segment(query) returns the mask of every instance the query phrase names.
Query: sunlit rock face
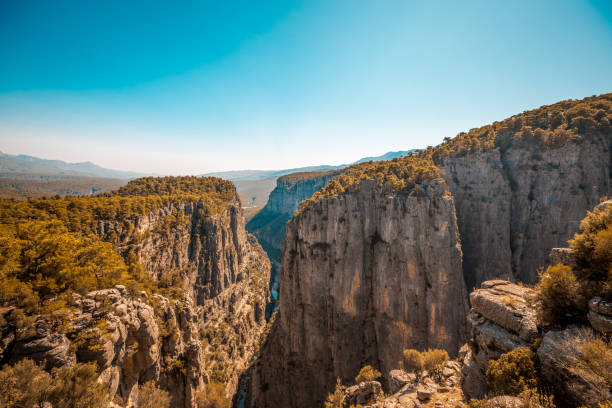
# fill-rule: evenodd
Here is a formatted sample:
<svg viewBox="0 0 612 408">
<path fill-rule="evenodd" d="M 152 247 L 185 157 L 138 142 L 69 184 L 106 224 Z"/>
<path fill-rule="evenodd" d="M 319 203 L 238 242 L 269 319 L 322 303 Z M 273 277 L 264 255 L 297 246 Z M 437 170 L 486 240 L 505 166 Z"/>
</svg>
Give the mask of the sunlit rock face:
<svg viewBox="0 0 612 408">
<path fill-rule="evenodd" d="M 612 193 L 610 174 L 610 135 L 601 135 L 553 149 L 510 147 L 506 149 L 497 148 L 481 153 L 453 154 L 436 163 L 440 168 L 454 198 L 463 252 L 463 263 L 468 290 L 476 287 L 486 280 L 498 278 L 510 279 L 532 284 L 536 282 L 538 268 L 546 264 L 550 250 L 555 247 L 564 246 L 577 230 L 584 214 L 600 201 L 601 197 L 608 196 Z"/>
<path fill-rule="evenodd" d="M 387 192 L 370 180 L 363 180 L 358 192 L 326 198 L 297 214 L 288 224 L 281 272 L 279 313 L 254 373 L 248 403 L 252 406 L 278 406 L 307 407 L 320 405 L 339 376 L 345 381 L 353 378 L 364 364 L 374 364 L 385 374 L 396 367 L 404 348 L 444 348 L 455 356 L 466 335 L 467 298 L 461 264 L 461 251 L 453 201 L 443 180 L 435 180 L 423 187 L 420 194 L 406 196 Z"/>
</svg>

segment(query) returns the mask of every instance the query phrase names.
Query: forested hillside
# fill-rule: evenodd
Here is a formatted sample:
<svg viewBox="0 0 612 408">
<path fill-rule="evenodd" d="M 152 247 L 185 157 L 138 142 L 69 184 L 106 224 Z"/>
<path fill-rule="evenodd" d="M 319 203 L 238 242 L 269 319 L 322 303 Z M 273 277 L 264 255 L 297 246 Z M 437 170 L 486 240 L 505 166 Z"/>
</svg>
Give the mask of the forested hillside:
<svg viewBox="0 0 612 408">
<path fill-rule="evenodd" d="M 10 407 L 19 407 L 19 384 L 14 377 L 32 361 L 51 373 L 49 387 L 39 390 L 41 394 L 27 396 L 58 404 L 48 393 L 59 387 L 65 376 L 85 376 L 97 399 L 91 406 L 107 406 L 110 399 L 121 405 L 138 406 L 138 395 L 163 396 L 175 406 L 204 407 L 215 394 L 218 403 L 227 405 L 237 386 L 237 377 L 256 350 L 260 335 L 265 325 L 265 311 L 269 296 L 269 264 L 262 250 L 253 238 L 247 236 L 237 194 L 232 183 L 216 178 L 185 177 L 137 178 L 116 191 L 92 197 L 60 197 L 22 201 L 0 199 L 0 363 L 9 365 L 0 374 L 10 379 L 1 386 Z M 88 396 L 83 394 L 70 401 L 80 407 Z M 97 380 L 105 384 L 103 389 L 94 388 Z M 58 369 L 66 370 L 77 369 L 60 375 Z"/>
</svg>

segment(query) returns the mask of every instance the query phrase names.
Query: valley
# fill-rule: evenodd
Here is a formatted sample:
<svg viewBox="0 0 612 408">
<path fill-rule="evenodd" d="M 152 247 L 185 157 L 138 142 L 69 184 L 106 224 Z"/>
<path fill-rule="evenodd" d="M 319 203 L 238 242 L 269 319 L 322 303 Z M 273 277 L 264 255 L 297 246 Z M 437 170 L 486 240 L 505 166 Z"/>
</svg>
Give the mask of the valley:
<svg viewBox="0 0 612 408">
<path fill-rule="evenodd" d="M 347 166 L 280 172 L 247 171 L 215 176 L 131 177 L 114 186 L 108 179 L 102 192 L 73 189 L 63 197 L 0 200 L 0 365 L 0 401 L 8 407 L 23 407 L 15 372 L 23 370 L 50 376 L 48 388 L 31 389 L 32 398 L 58 408 L 62 377 L 89 370 L 89 388 L 97 390 L 97 402 L 84 403 L 88 393 L 72 395 L 72 406 L 143 407 L 163 398 L 173 407 L 420 407 L 550 407 L 549 398 L 559 407 L 609 406 L 612 368 L 611 248 L 612 204 L 612 93 L 540 107 L 458 135 L 430 148 L 364 159 Z M 13 177 L 22 180 L 78 182 L 70 172 L 62 176 L 25 176 L 17 166 Z M 509 376 L 505 364 L 529 368 Z M 244 207 L 261 210 L 246 217 Z"/>
</svg>

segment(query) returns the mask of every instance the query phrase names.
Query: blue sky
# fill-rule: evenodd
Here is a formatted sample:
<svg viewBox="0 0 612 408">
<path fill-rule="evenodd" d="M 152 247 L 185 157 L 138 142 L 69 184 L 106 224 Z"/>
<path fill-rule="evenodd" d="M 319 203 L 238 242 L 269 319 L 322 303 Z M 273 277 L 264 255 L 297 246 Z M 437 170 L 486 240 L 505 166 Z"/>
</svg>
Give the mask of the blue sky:
<svg viewBox="0 0 612 408">
<path fill-rule="evenodd" d="M 338 164 L 393 150 L 416 148 L 436 144 L 447 136 L 559 100 L 612 92 L 612 4 L 607 1 L 385 1 L 262 1 L 181 2 L 0 0 L 0 147 L 2 151 L 72 161 L 91 161 L 110 168 L 174 174 L 190 174 L 233 169 L 277 169 L 319 164 Z"/>
</svg>

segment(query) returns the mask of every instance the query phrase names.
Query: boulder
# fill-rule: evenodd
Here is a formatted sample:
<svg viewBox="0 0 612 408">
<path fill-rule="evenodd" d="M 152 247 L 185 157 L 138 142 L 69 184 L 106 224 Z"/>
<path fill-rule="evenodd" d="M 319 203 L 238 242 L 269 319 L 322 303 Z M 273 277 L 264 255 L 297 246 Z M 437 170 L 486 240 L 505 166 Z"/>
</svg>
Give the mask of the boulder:
<svg viewBox="0 0 612 408">
<path fill-rule="evenodd" d="M 48 322 L 42 318 L 37 318 L 35 325 L 35 336 L 15 342 L 11 353 L 10 362 L 14 363 L 22 359 L 27 358 L 43 364 L 47 370 L 55 367 L 59 367 L 67 365 L 72 367 L 76 362 L 76 357 L 70 346 L 72 342 L 62 333 L 54 332 Z"/>
<path fill-rule="evenodd" d="M 525 342 L 531 342 L 537 338 L 538 334 L 538 329 L 540 324 L 535 311 L 528 303 L 528 299 L 535 295 L 532 289 L 501 280 L 483 282 L 481 289 L 474 290 L 470 295 L 470 300 L 472 307 L 472 311 L 481 315 L 491 322 L 517 335 Z"/>
<path fill-rule="evenodd" d="M 407 385 L 415 383 L 416 379 L 416 375 L 413 373 L 407 373 L 402 370 L 391 370 L 389 374 L 389 390 L 390 394 L 394 394 L 402 389 Z"/>
<path fill-rule="evenodd" d="M 593 327 L 604 335 L 608 335 L 612 334 L 612 302 L 607 302 L 598 297 L 593 299 L 589 303 L 589 308 L 588 319 Z"/>
<path fill-rule="evenodd" d="M 382 392 L 382 387 L 379 381 L 369 381 L 367 382 L 362 382 L 357 385 L 349 387 L 345 390 L 345 402 L 351 405 L 364 404 L 368 404 L 374 401 Z"/>
<path fill-rule="evenodd" d="M 524 408 L 524 403 L 520 398 L 512 396 L 496 396 L 498 397 L 491 398 L 484 402 L 480 407 L 483 408 Z"/>
<path fill-rule="evenodd" d="M 463 362 L 463 366 L 461 372 L 461 379 L 460 381 L 462 390 L 467 398 L 481 398 L 485 395 L 487 388 L 486 379 L 484 373 L 476 362 L 470 350 L 468 352 Z"/>
<path fill-rule="evenodd" d="M 428 399 L 434 394 L 436 390 L 433 388 L 426 386 L 422 386 L 417 388 L 417 396 L 419 400 L 424 401 Z"/>
<path fill-rule="evenodd" d="M 555 395 L 570 406 L 597 405 L 597 403 L 611 398 L 610 390 L 605 380 L 587 367 L 582 360 L 579 345 L 593 336 L 587 332 L 591 329 L 572 326 L 562 331 L 550 331 L 545 334 L 541 345 L 537 351 L 538 358 L 540 362 L 540 373 L 554 390 Z"/>
<path fill-rule="evenodd" d="M 549 258 L 551 265 L 555 265 L 561 263 L 569 266 L 573 268 L 576 267 L 576 262 L 574 252 L 571 248 L 552 248 L 549 254 Z"/>
</svg>

